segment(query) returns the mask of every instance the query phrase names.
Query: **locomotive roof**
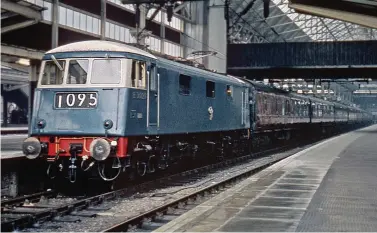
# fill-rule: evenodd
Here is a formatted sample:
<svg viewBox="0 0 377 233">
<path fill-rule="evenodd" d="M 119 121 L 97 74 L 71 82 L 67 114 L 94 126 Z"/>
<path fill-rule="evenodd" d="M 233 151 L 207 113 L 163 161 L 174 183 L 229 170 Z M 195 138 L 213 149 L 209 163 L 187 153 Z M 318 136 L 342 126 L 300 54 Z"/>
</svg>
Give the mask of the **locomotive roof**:
<svg viewBox="0 0 377 233">
<path fill-rule="evenodd" d="M 288 95 L 289 93 L 290 92 L 274 87 L 275 86 L 266 85 L 266 84 L 250 80 L 249 82 L 254 86 L 256 90 L 266 92 L 275 93 L 284 94 Z"/>
<path fill-rule="evenodd" d="M 103 52 L 101 51 L 108 52 L 124 52 L 136 54 L 140 55 L 154 59 L 158 59 L 155 56 L 141 49 L 128 45 L 120 43 L 108 41 L 100 40 L 91 40 L 87 41 L 84 41 L 67 44 L 53 49 L 46 52 L 46 54 L 56 53 L 71 52 L 99 52 L 97 51 Z"/>
<path fill-rule="evenodd" d="M 127 44 L 116 42 L 100 40 L 88 40 L 86 41 L 76 42 L 57 47 L 53 49 L 46 52 L 46 55 L 55 53 L 78 52 L 118 52 L 131 53 L 147 57 L 153 59 L 162 61 L 166 63 L 173 63 L 178 66 L 185 67 L 209 74 L 210 74 L 214 77 L 222 79 L 223 81 L 227 81 L 235 83 L 242 85 L 246 85 L 244 81 L 237 77 L 226 75 L 200 68 L 173 60 L 165 58 L 161 56 L 155 55 L 149 52 Z"/>
<path fill-rule="evenodd" d="M 238 85 L 242 86 L 247 85 L 245 81 L 237 77 L 229 75 L 218 73 L 192 66 L 167 59 L 158 57 L 158 60 L 162 63 L 166 65 L 172 65 L 178 69 L 184 70 L 188 70 L 201 73 L 203 75 L 207 75 L 202 77 L 204 77 L 212 79 L 214 81 L 220 81 L 227 82 L 230 84 Z"/>
</svg>

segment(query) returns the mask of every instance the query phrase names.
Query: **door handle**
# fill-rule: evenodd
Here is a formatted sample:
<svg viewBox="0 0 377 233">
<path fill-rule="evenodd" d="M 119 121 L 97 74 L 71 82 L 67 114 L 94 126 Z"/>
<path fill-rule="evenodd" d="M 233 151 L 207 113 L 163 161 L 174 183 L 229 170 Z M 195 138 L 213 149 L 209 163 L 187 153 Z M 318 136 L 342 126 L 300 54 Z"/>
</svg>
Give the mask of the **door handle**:
<svg viewBox="0 0 377 233">
<path fill-rule="evenodd" d="M 156 97 L 159 95 L 156 93 L 153 95 Z"/>
</svg>

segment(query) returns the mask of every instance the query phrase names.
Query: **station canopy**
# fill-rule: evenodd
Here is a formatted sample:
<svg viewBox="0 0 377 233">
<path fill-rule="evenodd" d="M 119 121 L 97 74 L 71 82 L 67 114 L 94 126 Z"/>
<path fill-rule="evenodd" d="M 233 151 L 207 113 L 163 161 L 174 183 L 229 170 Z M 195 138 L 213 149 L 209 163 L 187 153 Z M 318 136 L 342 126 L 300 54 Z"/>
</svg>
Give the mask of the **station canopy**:
<svg viewBox="0 0 377 233">
<path fill-rule="evenodd" d="M 229 19 L 229 37 L 230 43 L 260 43 L 289 42 L 342 41 L 377 40 L 377 30 L 375 29 L 356 24 L 335 19 L 299 13 L 290 7 L 290 0 L 271 0 L 269 7 L 269 15 L 266 19 L 264 16 L 264 4 L 263 0 L 230 0 Z M 352 80 L 321 80 L 330 85 L 326 85 L 325 92 L 329 94 L 336 92 L 351 92 L 355 95 L 377 92 L 377 84 L 376 80 L 360 80 L 356 77 Z M 281 80 L 276 83 L 270 79 L 276 87 L 292 89 L 300 93 L 304 93 L 305 89 L 309 90 L 308 94 L 313 93 L 324 95 L 321 91 L 321 85 L 317 87 L 315 79 L 311 81 L 307 80 L 297 79 Z M 373 7 L 377 7 L 377 1 L 373 0 L 366 0 L 365 2 Z M 313 85 L 319 89 L 313 90 Z M 339 4 L 339 8 L 343 7 Z"/>
<path fill-rule="evenodd" d="M 231 43 L 258 43 L 281 42 L 318 41 L 333 41 L 356 40 L 377 40 L 377 30 L 359 25 L 339 20 L 314 16 L 306 14 L 295 13 L 295 10 L 289 7 L 289 0 L 271 0 L 269 8 L 269 16 L 265 19 L 264 14 L 263 0 L 230 0 L 230 37 Z"/>
</svg>

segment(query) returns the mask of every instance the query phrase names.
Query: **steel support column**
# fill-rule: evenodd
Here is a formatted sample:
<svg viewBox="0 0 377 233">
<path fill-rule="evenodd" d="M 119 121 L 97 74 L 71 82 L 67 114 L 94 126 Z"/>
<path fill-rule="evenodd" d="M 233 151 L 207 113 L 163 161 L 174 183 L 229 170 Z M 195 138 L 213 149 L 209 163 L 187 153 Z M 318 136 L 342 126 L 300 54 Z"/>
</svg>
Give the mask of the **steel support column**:
<svg viewBox="0 0 377 233">
<path fill-rule="evenodd" d="M 321 87 L 321 94 L 322 96 L 326 96 L 325 93 L 325 88 L 322 82 L 320 83 Z"/>
<path fill-rule="evenodd" d="M 159 52 L 164 53 L 165 53 L 164 47 L 165 43 L 164 44 L 165 40 L 165 13 L 164 15 L 161 11 L 161 20 L 160 29 L 161 45 L 160 47 L 161 51 Z M 185 37 L 181 34 L 181 41 L 182 41 L 182 37 Z M 187 55 L 185 52 L 183 56 L 186 56 Z"/>
<path fill-rule="evenodd" d="M 313 84 L 313 95 L 316 96 L 317 94 L 317 88 L 318 80 L 316 79 L 314 79 Z"/>
<path fill-rule="evenodd" d="M 52 49 L 58 47 L 58 38 L 59 20 L 59 0 L 52 0 L 52 36 L 51 47 Z"/>
<path fill-rule="evenodd" d="M 3 96 L 2 103 L 2 108 L 3 106 L 2 113 L 3 122 L 2 126 L 4 127 L 8 125 L 8 120 L 7 122 L 8 116 L 8 95 L 5 90 L 4 92 L 5 87 L 4 89 L 4 84 L 2 84 L 1 86 L 2 98 Z"/>
<path fill-rule="evenodd" d="M 101 0 L 101 36 L 101 40 L 105 40 L 106 26 L 106 1 L 108 0 Z"/>
<path fill-rule="evenodd" d="M 31 122 L 33 109 L 34 97 L 35 88 L 37 87 L 38 77 L 38 70 L 40 66 L 40 61 L 32 60 L 30 61 L 29 74 L 29 86 L 30 92 L 28 102 L 28 114 L 29 128 L 31 124 L 29 123 Z M 30 133 L 30 128 L 29 131 Z"/>
<path fill-rule="evenodd" d="M 209 50 L 208 46 L 209 42 L 209 1 L 205 1 L 204 3 L 203 1 L 203 8 L 202 12 L 203 16 L 203 30 L 202 39 L 203 43 L 202 48 L 203 51 Z M 209 59 L 208 57 L 204 57 L 203 59 L 203 63 L 205 67 L 208 67 L 209 63 Z"/>
<path fill-rule="evenodd" d="M 136 43 L 137 43 L 141 45 L 145 45 L 145 36 L 143 36 L 143 32 L 142 31 L 146 26 L 146 20 L 147 10 L 145 5 L 143 4 L 139 4 L 141 5 L 136 5 L 137 17 L 138 15 L 136 26 Z"/>
</svg>

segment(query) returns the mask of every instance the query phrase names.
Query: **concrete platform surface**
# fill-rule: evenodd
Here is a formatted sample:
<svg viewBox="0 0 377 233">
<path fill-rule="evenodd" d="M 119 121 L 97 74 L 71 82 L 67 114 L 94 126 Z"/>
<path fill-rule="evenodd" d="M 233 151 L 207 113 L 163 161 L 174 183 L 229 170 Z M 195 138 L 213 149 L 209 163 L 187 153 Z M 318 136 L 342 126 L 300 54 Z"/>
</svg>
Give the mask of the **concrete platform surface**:
<svg viewBox="0 0 377 233">
<path fill-rule="evenodd" d="M 217 231 L 246 232 L 309 231 L 313 232 L 326 231 L 377 231 L 377 124 L 369 127 L 335 137 L 308 148 L 288 158 L 277 163 L 216 196 L 163 226 L 155 230 L 155 232 L 202 232 Z"/>
<path fill-rule="evenodd" d="M 24 134 L 20 135 L 1 135 L 1 149 L 0 158 L 2 159 L 6 159 L 18 157 L 23 157 L 22 151 L 22 143 L 28 136 L 27 134 Z"/>
<path fill-rule="evenodd" d="M 25 155 L 21 152 L 23 151 L 1 151 L 0 154 L 0 158 L 1 160 L 5 159 L 9 159 L 16 158 L 25 157 Z"/>
<path fill-rule="evenodd" d="M 27 126 L 14 126 L 12 127 L 1 127 L 1 131 L 6 131 L 4 132 L 9 131 L 22 130 L 26 130 L 27 132 L 28 128 Z"/>
</svg>

